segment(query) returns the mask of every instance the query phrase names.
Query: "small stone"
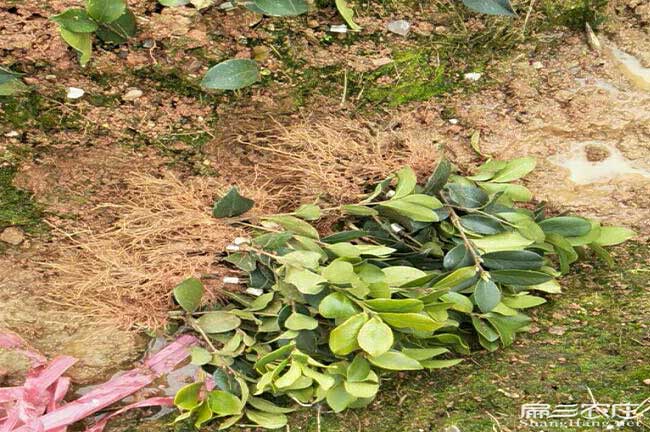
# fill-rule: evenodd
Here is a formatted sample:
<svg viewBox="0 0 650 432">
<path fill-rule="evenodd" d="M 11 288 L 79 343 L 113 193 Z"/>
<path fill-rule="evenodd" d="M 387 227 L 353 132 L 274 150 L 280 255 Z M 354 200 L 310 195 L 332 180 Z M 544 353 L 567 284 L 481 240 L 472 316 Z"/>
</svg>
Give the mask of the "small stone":
<svg viewBox="0 0 650 432">
<path fill-rule="evenodd" d="M 49 74 L 45 76 L 45 79 L 49 81 L 55 81 L 57 77 L 55 76 L 57 75 Z"/>
<path fill-rule="evenodd" d="M 347 25 L 343 24 L 339 25 L 334 25 L 330 26 L 329 31 L 333 33 L 347 33 L 348 29 Z"/>
<path fill-rule="evenodd" d="M 10 138 L 18 137 L 20 135 L 17 131 L 13 130 L 4 134 L 5 137 Z"/>
<path fill-rule="evenodd" d="M 565 327 L 557 326 L 553 326 L 555 327 L 550 327 L 548 331 L 551 334 L 561 336 L 565 334 L 567 330 Z"/>
<path fill-rule="evenodd" d="M 453 118 L 448 120 L 450 124 L 455 125 L 457 125 L 459 122 L 459 120 L 455 118 Z"/>
<path fill-rule="evenodd" d="M 138 89 L 131 89 L 125 93 L 121 98 L 125 101 L 133 101 L 141 97 L 143 94 L 142 90 Z"/>
<path fill-rule="evenodd" d="M 410 31 L 411 25 L 408 21 L 404 20 L 398 20 L 390 22 L 387 26 L 387 29 L 391 32 L 403 36 L 407 36 Z"/>
<path fill-rule="evenodd" d="M 307 26 L 310 28 L 318 28 L 320 24 L 319 23 L 318 21 L 314 19 L 310 19 L 309 21 L 308 19 Z"/>
<path fill-rule="evenodd" d="M 536 61 L 532 63 L 532 67 L 535 69 L 539 70 L 544 68 L 544 67 L 543 63 L 539 61 Z"/>
<path fill-rule="evenodd" d="M 20 245 L 25 239 L 25 235 L 23 231 L 16 227 L 7 227 L 0 235 L 0 241 L 7 243 L 11 245 L 16 246 Z"/>
<path fill-rule="evenodd" d="M 66 97 L 69 99 L 73 100 L 81 98 L 85 93 L 84 89 L 73 87 L 68 87 Z"/>
<path fill-rule="evenodd" d="M 457 426 L 453 425 L 451 426 L 450 426 L 445 429 L 444 428 L 444 432 L 461 432 L 461 431 Z"/>
<path fill-rule="evenodd" d="M 646 379 L 644 379 L 643 382 L 644 385 L 650 386 L 650 378 Z"/>
<path fill-rule="evenodd" d="M 478 81 L 482 76 L 482 74 L 473 72 L 474 73 L 468 73 L 464 74 L 464 79 L 467 81 Z"/>
</svg>

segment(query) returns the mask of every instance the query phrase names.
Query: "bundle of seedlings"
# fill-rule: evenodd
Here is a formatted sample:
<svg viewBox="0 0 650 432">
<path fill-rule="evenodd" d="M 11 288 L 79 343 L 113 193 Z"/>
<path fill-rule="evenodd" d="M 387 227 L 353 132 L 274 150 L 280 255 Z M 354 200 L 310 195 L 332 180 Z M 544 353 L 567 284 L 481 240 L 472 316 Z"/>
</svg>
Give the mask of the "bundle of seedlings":
<svg viewBox="0 0 650 432">
<path fill-rule="evenodd" d="M 251 238 L 236 238 L 225 259 L 242 273 L 230 283 L 246 282 L 247 288 L 239 294 L 229 294 L 232 301 L 223 307 L 200 308 L 203 287 L 198 279 L 188 279 L 175 288 L 174 297 L 183 310 L 174 315 L 204 339 L 203 347 L 193 348 L 192 361 L 203 368 L 205 379 L 182 388 L 176 395 L 175 404 L 182 411 L 177 420 L 191 419 L 197 427 L 217 419 L 219 430 L 246 423 L 272 429 L 285 426 L 289 411 L 324 402 L 335 412 L 367 406 L 376 396 L 382 382 L 391 372 L 452 367 L 477 347 L 492 351 L 512 344 L 516 333 L 525 331 L 532 321 L 524 311 L 546 302 L 545 295 L 561 293 L 557 278 L 568 271 L 570 265 L 591 252 L 611 266 L 612 259 L 604 247 L 621 243 L 635 234 L 626 228 L 602 226 L 598 221 L 567 215 L 546 217 L 543 205 L 532 206 L 532 193 L 522 185 L 510 183 L 528 174 L 536 164 L 530 157 L 508 161 L 489 160 L 472 176 L 457 175 L 449 162 L 442 161 L 424 185 L 419 185 L 412 169 L 405 167 L 377 185 L 369 196 L 357 204 L 324 209 L 315 204 L 302 205 L 295 212 L 262 217 L 255 223 L 240 216 L 254 205 L 233 188 L 215 204 L 213 215 L 250 228 Z M 322 238 L 311 223 L 331 214 L 340 215 L 337 232 Z"/>
</svg>

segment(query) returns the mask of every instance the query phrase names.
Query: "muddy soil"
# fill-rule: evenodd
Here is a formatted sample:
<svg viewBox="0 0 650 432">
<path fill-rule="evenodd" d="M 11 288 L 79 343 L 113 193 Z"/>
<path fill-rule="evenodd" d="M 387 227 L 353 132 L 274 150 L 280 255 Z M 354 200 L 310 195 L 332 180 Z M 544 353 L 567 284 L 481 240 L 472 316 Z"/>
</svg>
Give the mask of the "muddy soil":
<svg viewBox="0 0 650 432">
<path fill-rule="evenodd" d="M 319 196 L 333 201 L 347 199 L 350 195 L 326 196 L 330 178 L 296 165 L 282 178 L 291 183 L 314 179 L 298 188 L 273 185 L 278 174 L 277 153 L 269 150 L 269 140 L 281 135 L 292 139 L 291 150 L 300 152 L 301 141 L 336 144 L 348 138 L 337 134 L 349 126 L 360 155 L 382 154 L 381 169 L 363 170 L 363 166 L 348 164 L 335 178 L 338 189 L 358 192 L 364 183 L 403 163 L 411 163 L 424 176 L 443 152 L 465 171 L 489 155 L 499 158 L 535 155 L 539 168 L 525 183 L 556 212 L 574 212 L 633 227 L 644 240 L 650 235 L 650 93 L 643 85 L 643 66 L 650 66 L 650 39 L 646 33 L 650 10 L 641 2 L 615 2 L 606 10 L 610 19 L 601 31 L 602 52 L 591 51 L 581 31 L 541 26 L 529 41 L 511 44 L 485 59 L 475 60 L 445 53 L 448 82 L 440 86 L 432 71 L 438 70 L 435 55 L 420 63 L 396 63 L 389 73 L 384 63 L 407 53 L 420 61 L 421 48 L 431 42 L 456 38 L 449 13 L 426 5 L 417 11 L 395 8 L 387 12 L 373 2 L 358 21 L 369 31 L 367 36 L 337 36 L 326 32 L 326 23 L 337 23 L 336 13 L 329 7 L 305 20 L 251 22 L 254 17 L 211 9 L 200 15 L 192 8 L 160 9 L 147 2 L 130 2 L 142 26 L 136 41 L 117 49 L 95 49 L 95 59 L 88 70 L 81 70 L 47 18 L 68 6 L 60 1 L 24 2 L 0 7 L 0 42 L 5 61 L 26 73 L 25 81 L 37 89 L 33 94 L 2 102 L 1 139 L 2 167 L 17 169 L 11 186 L 34 194 L 32 201 L 44 211 L 43 231 L 24 229 L 28 239 L 18 246 L 3 245 L 0 261 L 0 326 L 19 333 L 47 355 L 70 354 L 82 360 L 71 375 L 77 384 L 93 383 L 124 367 L 141 355 L 145 345 L 138 324 L 125 328 L 122 316 L 81 313 L 71 305 L 57 304 L 50 287 L 58 275 L 40 263 L 55 261 L 79 232 L 105 233 L 121 215 L 115 207 L 97 211 L 101 204 L 122 205 L 130 196 L 126 179 L 135 172 L 161 177 L 171 172 L 188 183 L 201 176 L 215 177 L 219 184 L 243 183 L 255 190 L 293 191 L 288 199 L 267 198 L 269 211 Z M 257 57 L 270 75 L 262 84 L 239 94 L 204 94 L 196 84 L 208 66 L 227 56 Z M 385 32 L 386 16 L 411 18 L 415 29 L 408 39 Z M 500 22 L 468 17 L 465 38 L 502 29 Z M 87 95 L 76 101 L 65 100 L 65 87 L 82 87 Z M 0 372 L 11 380 L 20 365 L 11 360 L 0 363 Z M 323 150 L 322 167 L 339 166 L 342 156 Z M 478 83 L 464 82 L 462 74 L 475 68 L 483 73 Z M 469 146 L 469 137 L 480 130 L 480 156 Z M 167 296 L 152 306 L 162 315 L 172 302 Z M 640 61 L 631 71 L 629 58 L 616 58 L 616 48 Z M 137 100 L 124 100 L 124 95 L 134 88 L 144 92 Z M 387 92 L 393 85 L 410 99 Z M 349 95 L 343 92 L 348 70 L 350 74 Z M 210 197 L 205 197 L 205 211 L 209 211 Z"/>
</svg>

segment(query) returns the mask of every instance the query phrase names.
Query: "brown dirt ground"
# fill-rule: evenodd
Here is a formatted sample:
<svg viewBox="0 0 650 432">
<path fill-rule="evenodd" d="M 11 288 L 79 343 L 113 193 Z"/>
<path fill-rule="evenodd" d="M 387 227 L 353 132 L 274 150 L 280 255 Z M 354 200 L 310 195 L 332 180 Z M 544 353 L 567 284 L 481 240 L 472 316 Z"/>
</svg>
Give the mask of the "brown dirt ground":
<svg viewBox="0 0 650 432">
<path fill-rule="evenodd" d="M 72 1 L 26 1 L 0 6 L 0 51 L 6 64 L 19 64 L 27 74 L 25 81 L 37 88 L 46 110 L 71 123 L 42 129 L 34 119 L 22 124 L 0 123 L 2 134 L 17 129 L 18 138 L 0 138 L 0 151 L 30 153 L 21 160 L 15 184 L 30 191 L 46 209 L 51 234 L 30 240 L 0 256 L 0 325 L 19 333 L 47 354 L 72 354 L 83 359 L 73 376 L 78 383 L 93 382 L 136 358 L 144 346 L 132 330 L 158 326 L 165 321 L 171 287 L 187 276 L 222 275 L 215 259 L 236 231 L 208 217 L 211 203 L 228 185 L 236 184 L 259 202 L 259 212 L 283 210 L 316 198 L 332 204 L 354 201 L 367 184 L 408 163 L 424 177 L 444 152 L 464 170 L 481 161 L 469 146 L 469 135 L 480 130 L 482 152 L 501 158 L 534 155 L 540 168 L 525 184 L 558 211 L 571 211 L 634 227 L 647 238 L 650 182 L 643 178 L 623 178 L 607 184 L 576 186 L 567 180 L 567 172 L 546 160 L 575 142 L 601 140 L 614 145 L 640 167 L 650 169 L 650 95 L 630 86 L 609 56 L 590 52 L 582 36 L 567 31 L 551 32 L 533 42 L 518 46 L 511 56 L 489 64 L 490 84 L 479 93 L 459 90 L 445 96 L 378 113 L 358 111 L 354 99 L 340 105 L 340 95 L 315 95 L 305 106 L 297 107 L 291 95 L 294 78 L 285 76 L 283 58 L 271 53 L 275 45 L 286 47 L 288 57 L 302 60 L 308 68 L 343 65 L 358 73 L 375 70 L 376 61 L 391 56 L 386 40 L 398 47 L 410 45 L 389 34 L 348 44 L 323 44 L 324 24 L 337 19 L 330 9 L 316 14 L 310 28 L 299 20 L 288 20 L 283 38 L 272 30 L 275 20 L 251 28 L 252 16 L 211 9 L 198 15 L 192 8 L 159 9 L 151 2 L 129 1 L 139 19 L 140 33 L 130 45 L 112 50 L 95 49 L 93 64 L 81 71 L 71 50 L 67 49 L 47 17 L 72 5 Z M 267 48 L 262 63 L 277 79 L 275 84 L 259 86 L 240 96 L 204 96 L 191 85 L 210 65 L 227 56 L 251 57 L 254 50 L 244 42 L 250 39 Z M 615 17 L 604 30 L 611 41 L 650 65 L 649 10 L 642 2 L 615 2 L 610 11 Z M 424 35 L 447 22 L 445 16 L 425 9 L 411 14 L 415 34 Z M 377 18 L 371 9 L 358 21 L 369 31 L 381 34 L 386 17 Z M 66 86 L 82 87 L 88 94 L 76 102 L 64 100 Z M 120 99 L 129 88 L 143 89 L 145 95 L 131 103 Z M 601 80 L 616 86 L 613 94 L 594 84 Z M 216 278 L 209 285 L 215 298 L 221 288 Z M 165 224 L 170 211 L 178 224 Z M 205 140 L 197 147 L 186 137 Z M 184 78 L 158 85 L 171 76 Z M 449 111 L 460 123 L 449 123 Z M 133 222 L 146 217 L 144 226 Z M 467 23 L 480 29 L 480 21 Z"/>
</svg>

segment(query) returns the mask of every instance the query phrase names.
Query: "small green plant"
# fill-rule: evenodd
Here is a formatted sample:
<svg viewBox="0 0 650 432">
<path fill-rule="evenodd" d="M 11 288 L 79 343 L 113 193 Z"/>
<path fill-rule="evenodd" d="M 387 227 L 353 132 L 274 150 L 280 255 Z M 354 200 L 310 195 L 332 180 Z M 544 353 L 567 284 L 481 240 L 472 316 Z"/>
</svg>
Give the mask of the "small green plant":
<svg viewBox="0 0 650 432">
<path fill-rule="evenodd" d="M 512 344 L 516 334 L 527 329 L 531 321 L 524 311 L 546 302 L 545 295 L 562 292 L 556 278 L 567 272 L 570 265 L 590 250 L 611 265 L 611 257 L 603 247 L 623 242 L 635 234 L 626 228 L 602 226 L 598 221 L 567 215 L 546 217 L 543 206 L 521 207 L 516 204 L 532 202 L 532 193 L 522 185 L 511 183 L 529 173 L 536 164 L 530 157 L 508 161 L 490 160 L 471 176 L 458 176 L 449 162 L 442 161 L 424 185 L 418 185 L 414 171 L 407 166 L 377 185 L 370 195 L 357 204 L 324 209 L 314 204 L 305 204 L 292 213 L 261 217 L 257 225 L 243 219 L 230 219 L 251 229 L 252 239 L 237 238 L 225 260 L 241 273 L 229 283 L 246 280 L 246 290 L 228 294 L 233 302 L 225 307 L 200 308 L 203 287 L 199 279 L 188 279 L 175 288 L 173 295 L 184 312 L 174 315 L 203 337 L 205 344 L 192 350 L 192 361 L 208 373 L 211 379 L 186 386 L 177 393 L 175 403 L 182 413 L 177 420 L 191 419 L 197 427 L 217 419 L 221 430 L 246 421 L 271 430 L 287 424 L 286 414 L 300 407 L 324 402 L 336 412 L 367 406 L 375 397 L 382 381 L 390 372 L 446 368 L 456 364 L 475 347 L 492 351 Z M 254 205 L 234 188 L 215 203 L 214 217 L 237 218 Z M 311 223 L 326 214 L 339 214 L 339 230 L 323 238 Z"/>
<path fill-rule="evenodd" d="M 84 67 L 89 61 L 92 55 L 93 35 L 97 36 L 103 43 L 118 45 L 123 44 L 136 33 L 137 28 L 135 15 L 128 9 L 125 0 L 87 0 L 85 9 L 77 8 L 70 8 L 61 13 L 50 18 L 59 25 L 59 29 L 61 36 L 66 43 L 80 53 L 79 62 Z"/>
<path fill-rule="evenodd" d="M 0 96 L 12 96 L 23 92 L 27 90 L 27 86 L 24 84 L 20 78 L 23 75 L 0 67 Z"/>
</svg>

